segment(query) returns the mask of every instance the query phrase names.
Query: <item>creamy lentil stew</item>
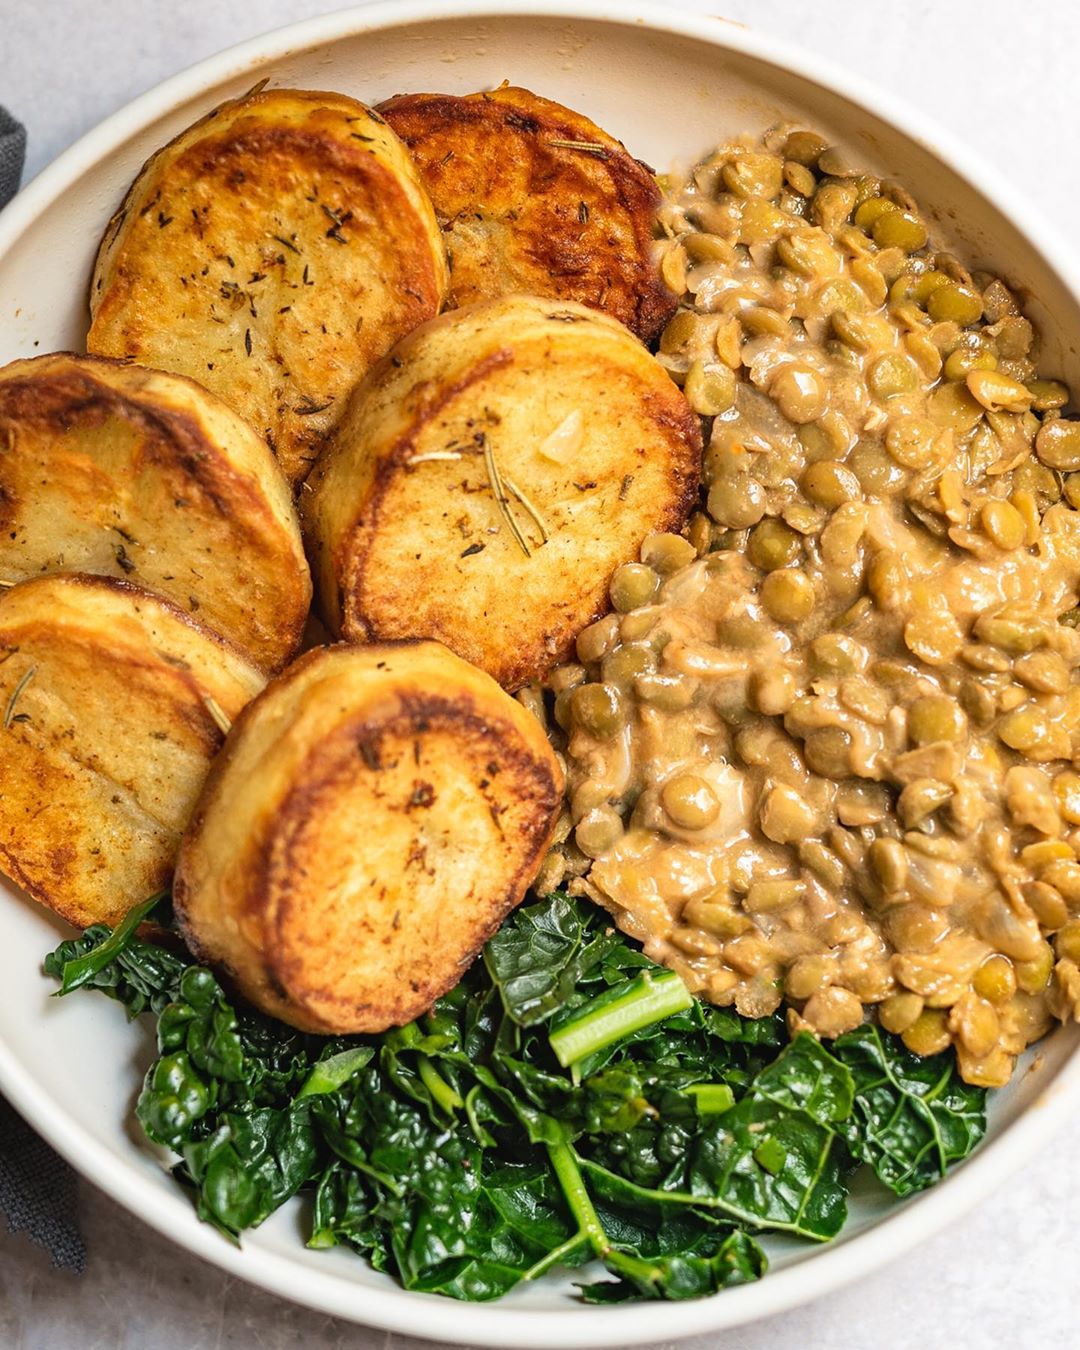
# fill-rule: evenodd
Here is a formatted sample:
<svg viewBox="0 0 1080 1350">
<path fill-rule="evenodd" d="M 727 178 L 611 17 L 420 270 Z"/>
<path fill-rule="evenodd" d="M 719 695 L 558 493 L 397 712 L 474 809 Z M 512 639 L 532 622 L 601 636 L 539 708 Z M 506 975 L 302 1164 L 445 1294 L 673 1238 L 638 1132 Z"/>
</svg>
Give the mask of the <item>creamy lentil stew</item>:
<svg viewBox="0 0 1080 1350">
<path fill-rule="evenodd" d="M 963 1077 L 986 1087 L 1006 1083 L 1021 1050 L 1080 1007 L 1080 752 L 1080 634 L 1075 630 L 1080 542 L 1080 424 L 1063 416 L 1069 390 L 1036 372 L 1033 329 L 1006 285 L 935 248 L 914 201 L 902 187 L 850 170 L 815 133 L 796 129 L 722 147 L 671 188 L 661 213 L 663 275 L 682 303 L 662 336 L 659 356 L 708 423 L 705 501 L 684 536 L 654 536 L 611 580 L 612 612 L 581 633 L 576 661 L 553 672 L 547 697 L 569 768 L 569 805 L 539 887 L 566 881 L 609 908 L 621 927 L 708 999 L 760 1017 L 787 1001 L 791 1025 L 831 1038 L 859 1024 L 869 1010 L 920 1055 L 955 1045 Z"/>
</svg>

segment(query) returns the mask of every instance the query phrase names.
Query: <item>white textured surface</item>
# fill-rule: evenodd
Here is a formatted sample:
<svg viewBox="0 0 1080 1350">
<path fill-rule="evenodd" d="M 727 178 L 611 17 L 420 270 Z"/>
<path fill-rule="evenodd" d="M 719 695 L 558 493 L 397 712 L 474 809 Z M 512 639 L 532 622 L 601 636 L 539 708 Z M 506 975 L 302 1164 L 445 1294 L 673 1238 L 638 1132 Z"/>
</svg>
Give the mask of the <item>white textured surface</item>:
<svg viewBox="0 0 1080 1350">
<path fill-rule="evenodd" d="M 1079 121 L 1075 71 L 1080 11 L 1059 0 L 892 0 L 813 0 L 680 0 L 685 8 L 723 14 L 828 53 L 915 101 L 1012 175 L 1017 187 L 1067 230 L 1080 198 L 1073 160 Z M 809 1350 L 838 1347 L 1075 1346 L 1077 1339 L 1073 1286 L 1080 1253 L 1080 1122 L 979 1211 L 895 1266 L 839 1296 L 733 1334 L 684 1343 L 689 1350 L 721 1345 L 754 1350 L 789 1342 Z M 0 1233 L 0 1350 L 148 1346 L 156 1350 L 196 1350 L 201 1347 L 355 1347 L 359 1350 L 422 1350 L 420 1342 L 359 1329 L 276 1301 L 188 1257 L 84 1184 L 81 1209 L 90 1265 L 81 1279 L 52 1272 L 45 1257 L 22 1238 Z M 0 100 L 30 127 L 30 173 L 36 172 L 82 132 L 149 86 L 205 55 L 271 27 L 339 7 L 314 0 L 182 0 L 113 0 L 109 6 L 85 6 L 66 0 L 0 0 Z"/>
</svg>

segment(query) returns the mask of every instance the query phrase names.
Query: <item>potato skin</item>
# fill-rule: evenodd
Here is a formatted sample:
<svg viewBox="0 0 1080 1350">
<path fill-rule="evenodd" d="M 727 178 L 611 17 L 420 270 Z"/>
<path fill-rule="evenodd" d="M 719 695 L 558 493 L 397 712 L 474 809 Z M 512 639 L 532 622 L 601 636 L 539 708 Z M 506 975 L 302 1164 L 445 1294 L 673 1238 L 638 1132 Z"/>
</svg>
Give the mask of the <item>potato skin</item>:
<svg viewBox="0 0 1080 1350">
<path fill-rule="evenodd" d="M 165 599 L 121 580 L 59 573 L 23 583 L 0 595 L 0 870 L 45 905 L 77 926 L 118 922 L 131 907 L 168 884 L 180 838 L 212 758 L 224 738 L 205 699 L 211 698 L 230 720 L 263 687 L 263 677 L 238 650 Z"/>
<path fill-rule="evenodd" d="M 411 1020 L 457 983 L 465 967 L 527 890 L 549 844 L 564 788 L 560 767 L 537 720 L 484 675 L 435 643 L 402 643 L 366 647 L 336 646 L 309 651 L 242 713 L 212 770 L 182 845 L 174 885 L 174 904 L 186 941 L 198 958 L 223 969 L 256 1007 L 303 1030 L 329 1034 L 379 1031 Z"/>
<path fill-rule="evenodd" d="M 609 312 L 647 342 L 657 337 L 678 303 L 662 282 L 652 255 L 653 226 L 661 194 L 651 171 L 584 115 L 521 88 L 504 87 L 463 97 L 423 93 L 396 96 L 378 107 L 413 155 L 442 224 L 452 265 L 452 303 L 463 305 L 502 294 L 527 293 L 574 301 Z"/>
<path fill-rule="evenodd" d="M 311 583 L 291 494 L 266 445 L 235 412 L 190 380 L 112 361 L 61 353 L 13 362 L 0 370 L 0 527 L 0 581 L 12 583 L 53 571 L 75 570 L 112 576 L 156 589 L 243 648 L 266 671 L 281 667 L 297 648 L 310 605 Z"/>
<path fill-rule="evenodd" d="M 379 115 L 345 95 L 295 90 L 255 92 L 220 106 L 156 153 L 142 169 L 103 238 L 92 283 L 89 351 L 189 375 L 228 400 L 270 442 L 290 483 L 302 481 L 357 378 L 402 335 L 439 311 L 448 284 L 445 253 L 433 210 L 405 149 Z"/>
<path fill-rule="evenodd" d="M 415 331 L 359 387 L 330 447 L 302 495 L 301 507 L 320 608 L 331 630 L 350 641 L 410 637 L 435 638 L 487 671 L 506 688 L 516 688 L 568 656 L 580 629 L 607 609 L 609 579 L 617 566 L 635 556 L 645 535 L 680 527 L 697 496 L 701 457 L 700 422 L 665 371 L 619 322 L 579 305 L 517 295 L 450 312 Z M 536 507 L 550 535 L 546 543 L 521 503 L 508 495 L 507 507 L 527 537 L 529 557 L 514 539 L 493 490 L 483 446 L 488 445 L 506 479 Z M 568 418 L 581 418 L 581 439 L 565 462 L 552 462 L 540 447 Z"/>
</svg>

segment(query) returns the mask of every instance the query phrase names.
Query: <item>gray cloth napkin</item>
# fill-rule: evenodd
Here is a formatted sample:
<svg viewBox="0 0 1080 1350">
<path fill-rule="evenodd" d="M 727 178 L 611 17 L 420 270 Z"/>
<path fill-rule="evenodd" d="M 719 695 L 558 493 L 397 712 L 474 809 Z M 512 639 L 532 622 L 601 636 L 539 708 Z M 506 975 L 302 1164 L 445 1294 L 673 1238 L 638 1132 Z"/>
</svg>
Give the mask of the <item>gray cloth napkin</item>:
<svg viewBox="0 0 1080 1350">
<path fill-rule="evenodd" d="M 6 1216 L 10 1232 L 24 1232 L 50 1254 L 55 1266 L 81 1273 L 85 1266 L 85 1251 L 76 1218 L 77 1201 L 75 1176 L 71 1168 L 43 1142 L 0 1096 L 0 1209 Z M 0 106 L 0 210 L 18 192 L 26 149 L 26 129 Z"/>
<path fill-rule="evenodd" d="M 0 1208 L 6 1215 L 9 1232 L 23 1232 L 51 1255 L 54 1266 L 80 1273 L 85 1269 L 86 1256 L 83 1241 L 77 1225 L 76 1179 L 72 1169 L 0 1098 Z"/>
<path fill-rule="evenodd" d="M 6 205 L 19 189 L 26 149 L 26 133 L 24 127 L 11 116 L 4 108 L 0 106 L 0 208 Z"/>
</svg>

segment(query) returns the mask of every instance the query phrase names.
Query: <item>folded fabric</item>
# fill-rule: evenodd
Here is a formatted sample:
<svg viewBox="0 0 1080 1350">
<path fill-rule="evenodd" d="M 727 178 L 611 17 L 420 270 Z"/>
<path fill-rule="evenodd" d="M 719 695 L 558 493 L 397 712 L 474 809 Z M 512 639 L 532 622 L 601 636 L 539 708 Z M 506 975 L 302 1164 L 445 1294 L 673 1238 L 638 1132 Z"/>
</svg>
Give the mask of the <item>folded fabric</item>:
<svg viewBox="0 0 1080 1350">
<path fill-rule="evenodd" d="M 55 1266 L 78 1273 L 84 1271 L 86 1258 L 83 1241 L 77 1225 L 77 1199 L 76 1178 L 71 1168 L 0 1098 L 0 1211 L 5 1212 L 10 1232 L 23 1232 L 49 1253 Z"/>
<path fill-rule="evenodd" d="M 25 158 L 26 142 L 25 128 L 8 113 L 4 108 L 0 106 L 0 209 L 18 192 Z"/>
</svg>

